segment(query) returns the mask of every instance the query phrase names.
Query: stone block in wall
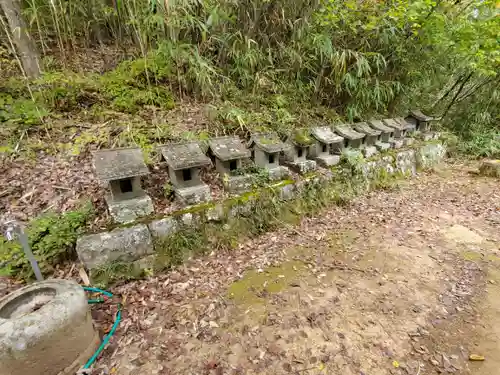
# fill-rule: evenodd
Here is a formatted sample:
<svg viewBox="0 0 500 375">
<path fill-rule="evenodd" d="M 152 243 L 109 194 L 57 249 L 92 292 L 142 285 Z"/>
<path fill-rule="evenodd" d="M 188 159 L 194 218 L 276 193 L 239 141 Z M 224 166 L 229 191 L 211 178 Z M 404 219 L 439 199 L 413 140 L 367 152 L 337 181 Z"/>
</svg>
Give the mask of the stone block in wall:
<svg viewBox="0 0 500 375">
<path fill-rule="evenodd" d="M 269 169 L 268 172 L 270 181 L 277 181 L 285 179 L 289 177 L 290 176 L 290 172 L 288 168 L 284 166 L 277 166 L 277 167 Z"/>
<path fill-rule="evenodd" d="M 174 189 L 176 195 L 180 200 L 183 203 L 187 205 L 192 205 L 210 201 L 212 198 L 210 188 L 207 184 L 201 184 L 195 186 L 179 188 Z"/>
<path fill-rule="evenodd" d="M 370 179 L 374 177 L 375 172 L 377 168 L 377 162 L 375 161 L 365 161 L 361 166 L 362 172 L 364 176 Z"/>
<path fill-rule="evenodd" d="M 369 158 L 378 154 L 378 151 L 376 147 L 374 146 L 366 146 L 362 148 L 362 151 L 365 158 Z"/>
<path fill-rule="evenodd" d="M 228 176 L 224 181 L 224 188 L 231 193 L 240 194 L 248 191 L 252 189 L 253 179 L 253 175 L 243 175 L 239 176 Z"/>
<path fill-rule="evenodd" d="M 223 204 L 216 204 L 216 205 L 207 209 L 205 215 L 207 220 L 210 221 L 214 222 L 218 222 L 223 220 L 225 216 L 225 212 Z"/>
<path fill-rule="evenodd" d="M 131 227 L 116 229 L 112 231 L 95 234 L 86 235 L 78 239 L 76 249 L 79 259 L 90 269 L 114 262 L 129 262 L 137 260 L 153 253 L 153 243 L 151 235 L 146 225 L 142 224 Z"/>
<path fill-rule="evenodd" d="M 107 197 L 106 200 L 110 214 L 116 222 L 125 224 L 130 223 L 142 217 L 152 214 L 154 210 L 153 204 L 151 198 L 147 194 L 139 197 L 122 200 L 113 200 Z"/>
<path fill-rule="evenodd" d="M 296 195 L 296 186 L 293 184 L 286 184 L 288 185 L 281 186 L 279 189 L 279 193 L 280 199 L 285 200 L 289 200 L 293 199 Z"/>
<path fill-rule="evenodd" d="M 231 207 L 228 214 L 229 217 L 234 217 L 241 216 L 248 217 L 251 215 L 256 204 L 256 200 L 254 199 L 250 199 L 245 201 L 239 202 Z"/>
<path fill-rule="evenodd" d="M 293 170 L 300 174 L 304 174 L 315 171 L 317 167 L 316 161 L 312 160 L 307 160 L 303 161 L 299 161 L 289 162 L 288 164 L 292 170 Z"/>
<path fill-rule="evenodd" d="M 401 151 L 396 154 L 396 170 L 401 173 L 405 175 L 409 174 L 413 175 L 416 174 L 416 159 L 414 150 L 404 150 L 406 151 Z"/>
<path fill-rule="evenodd" d="M 421 168 L 423 169 L 430 168 L 442 162 L 446 154 L 446 148 L 440 143 L 432 143 L 423 146 L 417 150 L 416 155 L 416 162 L 417 168 Z"/>
<path fill-rule="evenodd" d="M 153 221 L 148 225 L 150 231 L 153 238 L 164 238 L 169 236 L 175 233 L 179 230 L 179 226 L 177 222 L 173 217 L 167 217 L 162 219 Z"/>
<path fill-rule="evenodd" d="M 393 156 L 388 155 L 386 155 L 382 157 L 377 162 L 377 168 L 379 169 L 383 169 L 386 173 L 390 174 L 394 174 L 395 173 L 395 169 L 394 164 L 395 160 Z"/>
</svg>

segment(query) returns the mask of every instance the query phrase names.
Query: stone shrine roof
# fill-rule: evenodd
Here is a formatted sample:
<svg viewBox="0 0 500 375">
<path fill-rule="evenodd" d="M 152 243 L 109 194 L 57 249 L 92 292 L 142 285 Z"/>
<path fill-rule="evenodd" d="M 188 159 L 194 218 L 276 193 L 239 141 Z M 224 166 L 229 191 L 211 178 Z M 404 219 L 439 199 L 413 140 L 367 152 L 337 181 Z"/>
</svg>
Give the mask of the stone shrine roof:
<svg viewBox="0 0 500 375">
<path fill-rule="evenodd" d="M 330 144 L 339 142 L 343 141 L 343 137 L 340 136 L 334 133 L 330 127 L 326 126 L 322 127 L 316 127 L 311 130 L 311 133 L 314 138 L 321 142 L 325 144 Z"/>
<path fill-rule="evenodd" d="M 394 129 L 386 125 L 381 121 L 383 120 L 371 120 L 368 122 L 371 127 L 384 133 L 388 133 L 393 132 Z"/>
<path fill-rule="evenodd" d="M 365 135 L 358 132 L 354 130 L 347 125 L 346 124 L 342 124 L 340 125 L 335 125 L 334 128 L 335 132 L 339 134 L 341 136 L 350 140 L 355 140 L 359 139 L 364 138 Z"/>
<path fill-rule="evenodd" d="M 178 143 L 163 145 L 158 147 L 163 157 L 166 161 L 168 166 L 174 170 L 178 170 L 204 166 L 212 164 L 210 160 L 203 152 L 200 146 L 197 142 L 185 142 L 183 143 Z"/>
<path fill-rule="evenodd" d="M 225 137 L 221 137 L 210 139 L 208 144 L 211 151 L 217 158 L 223 161 L 246 158 L 250 157 L 250 152 L 241 141 L 238 137 L 229 136 Z"/>
<path fill-rule="evenodd" d="M 409 122 L 403 118 L 401 117 L 396 118 L 394 119 L 406 128 L 404 129 L 411 130 L 415 130 L 415 125 Z"/>
<path fill-rule="evenodd" d="M 119 149 L 105 150 L 101 150 L 94 153 L 94 166 L 96 174 L 99 180 L 108 182 L 110 181 L 146 175 L 150 172 L 144 161 L 142 152 L 140 148 L 117 148 Z"/>
<path fill-rule="evenodd" d="M 400 130 L 406 130 L 407 128 L 406 124 L 404 124 L 400 122 L 395 119 L 382 119 L 383 123 L 389 127 Z"/>
<path fill-rule="evenodd" d="M 248 145 L 250 147 L 257 147 L 264 151 L 268 153 L 274 153 L 284 151 L 290 147 L 282 141 L 276 133 L 257 133 L 252 135 L 250 141 Z"/>
<path fill-rule="evenodd" d="M 410 116 L 412 116 L 416 118 L 417 120 L 421 121 L 425 121 L 425 122 L 433 120 L 434 118 L 430 116 L 428 116 L 424 114 L 419 110 L 411 110 L 410 112 Z"/>
<path fill-rule="evenodd" d="M 353 124 L 354 129 L 359 132 L 367 135 L 374 136 L 379 136 L 381 133 L 381 131 L 370 127 L 366 122 L 361 122 Z"/>
<path fill-rule="evenodd" d="M 306 147 L 311 145 L 314 143 L 314 139 L 311 137 L 311 133 L 310 130 L 306 129 L 296 129 L 288 138 L 288 142 L 298 147 Z"/>
</svg>

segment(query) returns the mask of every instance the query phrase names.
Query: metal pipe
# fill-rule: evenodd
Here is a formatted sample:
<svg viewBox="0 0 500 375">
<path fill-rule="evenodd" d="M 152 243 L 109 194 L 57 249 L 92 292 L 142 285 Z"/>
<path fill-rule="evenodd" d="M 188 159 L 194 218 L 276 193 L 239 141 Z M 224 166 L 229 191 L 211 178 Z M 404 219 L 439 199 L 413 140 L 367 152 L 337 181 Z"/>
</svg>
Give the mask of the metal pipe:
<svg viewBox="0 0 500 375">
<path fill-rule="evenodd" d="M 7 239 L 10 241 L 14 240 L 13 233 L 17 234 L 20 243 L 26 256 L 30 263 L 34 273 L 37 281 L 43 281 L 44 279 L 40 269 L 29 244 L 29 240 L 22 227 L 17 221 L 10 221 L 6 223 L 7 227 L 6 234 Z"/>
</svg>

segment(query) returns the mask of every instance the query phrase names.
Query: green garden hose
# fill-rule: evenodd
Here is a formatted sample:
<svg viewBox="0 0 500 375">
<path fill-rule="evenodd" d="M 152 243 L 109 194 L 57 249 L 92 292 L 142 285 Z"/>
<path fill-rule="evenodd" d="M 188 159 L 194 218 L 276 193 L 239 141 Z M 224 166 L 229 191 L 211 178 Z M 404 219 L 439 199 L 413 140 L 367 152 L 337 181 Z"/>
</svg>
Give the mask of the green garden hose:
<svg viewBox="0 0 500 375">
<path fill-rule="evenodd" d="M 113 326 L 107 335 L 102 340 L 101 344 L 92 356 L 86 363 L 83 367 L 82 370 L 83 373 L 91 367 L 104 349 L 115 332 L 121 320 L 121 304 L 118 304 L 118 309 Z M 113 294 L 107 291 L 92 287 L 82 287 L 85 291 L 94 293 L 98 293 L 104 296 L 96 299 L 89 299 L 88 302 L 90 304 L 101 303 L 105 302 L 106 298 L 112 298 Z"/>
</svg>

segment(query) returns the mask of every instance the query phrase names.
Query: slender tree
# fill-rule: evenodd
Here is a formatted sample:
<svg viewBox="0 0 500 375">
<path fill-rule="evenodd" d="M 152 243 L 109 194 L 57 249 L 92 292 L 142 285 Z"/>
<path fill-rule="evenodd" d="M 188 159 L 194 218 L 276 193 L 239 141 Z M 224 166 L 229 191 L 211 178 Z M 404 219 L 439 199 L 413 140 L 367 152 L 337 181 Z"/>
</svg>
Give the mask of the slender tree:
<svg viewBox="0 0 500 375">
<path fill-rule="evenodd" d="M 35 78 L 40 75 L 41 69 L 40 60 L 36 45 L 30 35 L 23 17 L 21 13 L 21 8 L 18 0 L 0 0 L 0 9 L 2 10 L 8 25 L 14 46 L 21 62 L 25 74 L 30 78 Z"/>
</svg>

